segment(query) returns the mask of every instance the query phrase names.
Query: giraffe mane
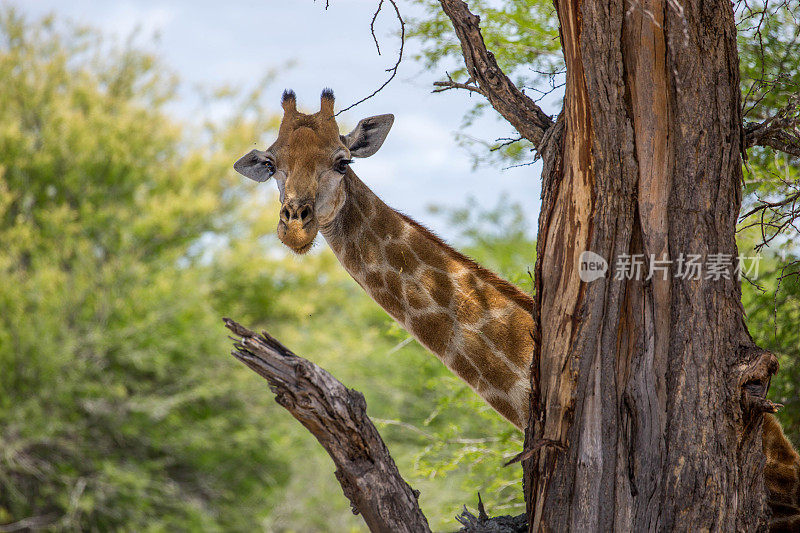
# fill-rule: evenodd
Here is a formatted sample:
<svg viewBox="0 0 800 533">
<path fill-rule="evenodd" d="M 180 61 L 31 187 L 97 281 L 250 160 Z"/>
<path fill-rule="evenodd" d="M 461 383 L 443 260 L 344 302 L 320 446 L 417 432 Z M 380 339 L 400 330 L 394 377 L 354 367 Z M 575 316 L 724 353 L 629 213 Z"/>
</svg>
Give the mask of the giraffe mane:
<svg viewBox="0 0 800 533">
<path fill-rule="evenodd" d="M 500 277 L 495 273 L 479 264 L 471 258 L 454 249 L 438 236 L 426 227 L 410 217 L 401 212 L 395 210 L 406 222 L 418 229 L 423 236 L 441 247 L 454 259 L 461 262 L 485 281 L 497 289 L 500 293 L 513 301 L 526 310 L 532 312 L 534 303 L 533 298 L 508 281 Z"/>
</svg>

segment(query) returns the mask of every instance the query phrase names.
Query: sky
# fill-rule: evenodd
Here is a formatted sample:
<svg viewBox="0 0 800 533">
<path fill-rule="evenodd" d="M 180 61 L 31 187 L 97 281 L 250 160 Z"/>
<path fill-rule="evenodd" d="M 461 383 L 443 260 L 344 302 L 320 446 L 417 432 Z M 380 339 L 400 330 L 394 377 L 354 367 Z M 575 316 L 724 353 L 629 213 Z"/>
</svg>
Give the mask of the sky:
<svg viewBox="0 0 800 533">
<path fill-rule="evenodd" d="M 322 87 L 334 89 L 338 110 L 372 93 L 387 77 L 386 69 L 394 64 L 399 43 L 398 24 L 388 3 L 375 24 L 382 54 L 378 56 L 369 27 L 378 0 L 332 0 L 326 11 L 325 0 L 195 1 L 139 0 L 106 1 L 72 0 L 4 0 L 32 17 L 51 14 L 98 28 L 119 40 L 138 30 L 135 42 L 157 52 L 167 66 L 181 76 L 180 100 L 171 111 L 185 120 L 198 103 L 195 88 L 228 85 L 253 89 L 269 70 L 279 69 L 276 81 L 265 89 L 277 112 L 283 88 L 292 88 L 297 93 L 299 109 L 316 113 Z M 505 170 L 496 165 L 473 169 L 469 152 L 457 144 L 454 134 L 460 128 L 463 115 L 480 96 L 454 90 L 432 94 L 432 83 L 445 77 L 444 68 L 427 70 L 412 58 L 418 43 L 409 41 L 396 78 L 376 96 L 337 117 L 342 130 L 353 126 L 363 117 L 393 112 L 396 121 L 383 147 L 372 157 L 357 161 L 353 169 L 387 204 L 417 219 L 447 239 L 455 236 L 445 220 L 427 212 L 430 205 L 461 207 L 471 195 L 485 208 L 494 207 L 503 194 L 523 205 L 534 235 L 540 202 L 540 163 Z M 465 133 L 489 141 L 513 135 L 513 128 L 492 112 L 478 121 Z M 401 14 L 407 18 L 420 12 L 400 1 Z M 223 107 L 206 111 L 213 116 L 223 116 L 228 111 Z M 274 141 L 267 135 L 253 141 L 265 146 Z M 231 163 L 250 149 L 249 145 L 231 156 Z"/>
</svg>

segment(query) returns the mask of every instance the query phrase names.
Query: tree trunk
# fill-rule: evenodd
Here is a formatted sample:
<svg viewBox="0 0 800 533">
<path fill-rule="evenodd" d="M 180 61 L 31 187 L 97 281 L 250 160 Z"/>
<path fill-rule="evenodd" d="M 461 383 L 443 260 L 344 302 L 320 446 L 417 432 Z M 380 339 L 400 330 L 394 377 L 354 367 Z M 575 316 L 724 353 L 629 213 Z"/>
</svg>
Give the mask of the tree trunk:
<svg viewBox="0 0 800 533">
<path fill-rule="evenodd" d="M 633 531 L 676 530 L 754 531 L 764 526 L 766 518 L 762 470 L 760 401 L 777 366 L 774 356 L 755 347 L 744 323 L 738 282 L 735 228 L 741 200 L 743 134 L 733 5 L 727 0 L 644 0 L 635 3 L 618 0 L 556 0 L 568 77 L 563 113 L 538 148 L 544 159 L 543 196 L 537 249 L 535 314 L 539 328 L 532 373 L 533 391 L 528 443 L 550 438 L 566 444 L 566 450 L 544 447 L 524 463 L 530 531 Z M 605 278 L 581 282 L 578 266 L 583 251 L 592 251 L 609 261 Z M 644 254 L 641 277 L 617 279 L 625 255 Z M 679 275 L 687 259 L 701 264 L 701 277 Z M 708 277 L 713 264 L 722 274 Z"/>
</svg>

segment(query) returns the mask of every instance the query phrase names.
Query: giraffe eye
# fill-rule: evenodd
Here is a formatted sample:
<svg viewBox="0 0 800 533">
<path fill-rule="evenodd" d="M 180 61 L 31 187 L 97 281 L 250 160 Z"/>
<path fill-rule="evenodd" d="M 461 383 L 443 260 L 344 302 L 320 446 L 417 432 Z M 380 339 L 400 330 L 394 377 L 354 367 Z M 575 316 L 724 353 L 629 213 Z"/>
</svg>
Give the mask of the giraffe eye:
<svg viewBox="0 0 800 533">
<path fill-rule="evenodd" d="M 275 172 L 275 167 L 272 161 L 270 160 L 265 160 L 263 163 L 266 169 L 269 174 L 269 176 L 272 176 Z"/>
<path fill-rule="evenodd" d="M 352 163 L 352 159 L 344 159 L 337 161 L 335 165 L 334 166 L 334 170 L 339 173 L 344 174 L 345 173 L 347 169 L 349 164 Z"/>
</svg>

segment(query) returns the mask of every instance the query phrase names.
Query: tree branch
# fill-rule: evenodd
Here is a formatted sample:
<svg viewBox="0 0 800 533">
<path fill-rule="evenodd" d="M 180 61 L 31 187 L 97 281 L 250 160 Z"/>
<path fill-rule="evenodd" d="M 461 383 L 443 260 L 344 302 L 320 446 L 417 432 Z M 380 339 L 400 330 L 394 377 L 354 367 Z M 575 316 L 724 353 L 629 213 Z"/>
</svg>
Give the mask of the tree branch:
<svg viewBox="0 0 800 533">
<path fill-rule="evenodd" d="M 800 96 L 795 96 L 790 99 L 788 104 L 774 115 L 760 123 L 748 124 L 745 128 L 745 148 L 756 146 L 766 146 L 800 158 Z"/>
<path fill-rule="evenodd" d="M 312 433 L 332 458 L 337 468 L 335 474 L 355 514 L 361 514 L 371 531 L 390 532 L 429 532 L 430 528 L 418 505 L 418 494 L 404 481 L 377 430 L 367 416 L 365 398 L 358 392 L 347 388 L 326 371 L 313 363 L 296 355 L 266 333 L 258 335 L 226 317 L 225 324 L 237 337 L 232 355 L 267 380 L 279 404 L 286 409 Z"/>
<path fill-rule="evenodd" d="M 480 87 L 475 84 L 474 78 L 471 78 L 464 83 L 457 82 L 453 80 L 449 73 L 447 73 L 447 81 L 442 81 L 434 82 L 433 85 L 440 88 L 432 90 L 434 93 L 446 91 L 452 89 L 462 89 L 477 93 L 486 96 L 486 93 Z"/>
<path fill-rule="evenodd" d="M 485 95 L 494 109 L 500 113 L 519 133 L 533 144 L 537 152 L 541 153 L 543 135 L 555 122 L 530 98 L 521 92 L 499 67 L 492 53 L 487 50 L 479 26 L 480 18 L 469 11 L 468 6 L 461 0 L 439 0 L 443 10 L 450 19 L 461 44 L 462 52 L 470 79 L 477 83 L 478 92 L 470 82 L 459 84 L 452 81 L 434 84 L 440 87 L 470 89 Z"/>
<path fill-rule="evenodd" d="M 740 216 L 740 220 L 744 220 L 757 212 L 781 207 L 791 204 L 800 200 L 800 191 L 784 198 L 780 201 L 772 202 L 761 200 L 757 206 Z"/>
<path fill-rule="evenodd" d="M 800 190 L 777 201 L 760 200 L 756 206 L 740 216 L 740 221 L 745 221 L 754 215 L 758 215 L 754 221 L 750 221 L 736 231 L 742 231 L 755 226 L 759 227 L 761 234 L 761 242 L 755 246 L 755 251 L 759 251 L 764 247 L 769 245 L 774 239 L 788 230 L 792 229 L 800 233 L 800 228 L 797 227 L 796 222 L 800 217 Z"/>
</svg>

